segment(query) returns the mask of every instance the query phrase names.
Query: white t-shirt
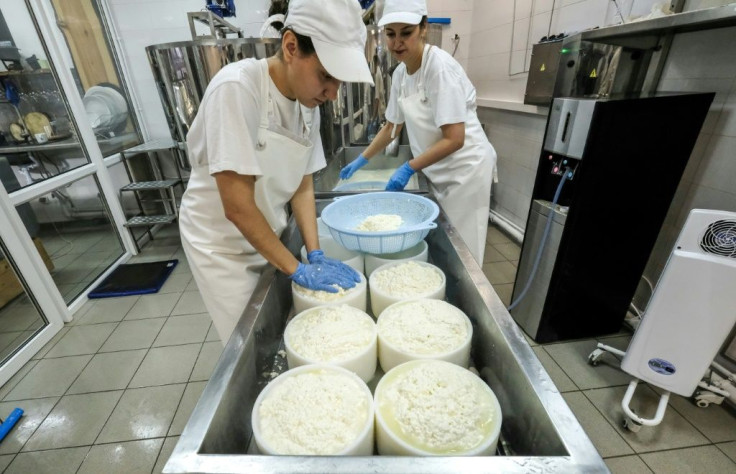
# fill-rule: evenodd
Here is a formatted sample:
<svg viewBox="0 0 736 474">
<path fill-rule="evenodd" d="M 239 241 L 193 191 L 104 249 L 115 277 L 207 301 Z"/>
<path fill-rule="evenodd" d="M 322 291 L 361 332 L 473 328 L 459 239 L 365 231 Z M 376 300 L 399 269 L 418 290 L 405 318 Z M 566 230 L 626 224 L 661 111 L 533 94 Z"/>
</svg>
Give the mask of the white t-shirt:
<svg viewBox="0 0 736 474">
<path fill-rule="evenodd" d="M 391 90 L 385 116 L 388 121 L 399 125 L 406 121 L 398 104 L 402 83 L 404 87 L 403 96 L 407 97 L 419 92 L 418 85 L 419 75 L 423 73 L 424 86 L 429 102 L 432 108 L 435 124 L 438 128 L 447 124 L 467 122 L 469 112 L 475 114 L 476 106 L 476 91 L 462 67 L 450 54 L 438 47 L 432 46 L 428 52 L 423 67 L 411 75 L 407 74 L 406 66 L 403 62 L 396 68 L 392 76 Z"/>
<path fill-rule="evenodd" d="M 225 66 L 217 73 L 208 86 L 187 138 L 189 157 L 193 167 L 209 166 L 209 175 L 226 170 L 245 175 L 262 175 L 254 153 L 256 146 L 262 108 L 266 106 L 261 97 L 262 68 L 257 59 L 246 59 Z M 311 174 L 325 167 L 326 163 L 320 135 L 320 110 L 314 110 L 308 135 L 303 124 L 299 103 L 284 96 L 269 77 L 269 90 L 272 106 L 272 122 L 298 135 L 309 139 L 315 145 L 305 174 Z"/>
</svg>

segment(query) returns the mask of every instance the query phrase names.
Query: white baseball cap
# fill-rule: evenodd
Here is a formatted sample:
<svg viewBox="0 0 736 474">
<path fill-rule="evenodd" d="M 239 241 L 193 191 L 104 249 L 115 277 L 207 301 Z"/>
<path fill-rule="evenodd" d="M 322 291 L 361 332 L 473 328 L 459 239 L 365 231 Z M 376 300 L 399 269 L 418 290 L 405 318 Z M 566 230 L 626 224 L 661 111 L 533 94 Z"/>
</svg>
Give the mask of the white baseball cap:
<svg viewBox="0 0 736 474">
<path fill-rule="evenodd" d="M 373 79 L 365 57 L 366 28 L 362 19 L 362 11 L 357 0 L 290 0 L 284 27 L 291 27 L 294 32 L 311 38 L 319 60 L 330 75 L 344 82 L 365 82 L 373 85 Z"/>
<path fill-rule="evenodd" d="M 377 26 L 382 26 L 394 23 L 401 23 L 415 25 L 419 24 L 423 17 L 427 15 L 427 8 L 425 0 L 386 0 L 383 11 L 383 15 L 379 21 Z"/>
</svg>

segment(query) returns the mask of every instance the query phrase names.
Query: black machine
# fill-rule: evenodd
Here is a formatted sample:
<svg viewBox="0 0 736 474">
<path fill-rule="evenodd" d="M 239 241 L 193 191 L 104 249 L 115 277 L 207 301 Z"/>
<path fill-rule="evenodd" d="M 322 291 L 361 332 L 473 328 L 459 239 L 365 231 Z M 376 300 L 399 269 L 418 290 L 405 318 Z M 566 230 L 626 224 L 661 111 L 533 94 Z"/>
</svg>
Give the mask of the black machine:
<svg viewBox="0 0 736 474">
<path fill-rule="evenodd" d="M 655 243 L 713 98 L 714 93 L 660 94 L 604 99 L 555 98 L 552 104 L 537 173 L 512 301 L 511 315 L 534 340 L 541 343 L 610 334 L 619 330 Z M 537 253 L 542 241 L 546 241 L 539 259 Z M 533 272 L 534 277 L 528 286 L 529 277 Z M 563 176 L 566 180 L 558 192 Z"/>
</svg>

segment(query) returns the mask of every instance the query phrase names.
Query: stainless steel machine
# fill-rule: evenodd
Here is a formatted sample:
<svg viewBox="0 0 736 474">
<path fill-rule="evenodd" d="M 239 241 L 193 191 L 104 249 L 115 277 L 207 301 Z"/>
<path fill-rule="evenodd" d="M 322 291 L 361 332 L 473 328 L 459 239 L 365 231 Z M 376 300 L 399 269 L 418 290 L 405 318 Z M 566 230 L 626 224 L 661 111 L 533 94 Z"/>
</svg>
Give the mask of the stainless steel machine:
<svg viewBox="0 0 736 474">
<path fill-rule="evenodd" d="M 503 413 L 502 433 L 497 455 L 473 457 L 418 457 L 374 456 L 352 457 L 326 456 L 270 456 L 257 454 L 251 428 L 251 413 L 257 396 L 270 379 L 270 372 L 280 373 L 286 369 L 285 359 L 278 354 L 283 345 L 283 332 L 292 309 L 290 280 L 270 266 L 264 271 L 239 323 L 227 344 L 164 470 L 168 473 L 226 473 L 249 472 L 316 473 L 334 472 L 371 473 L 468 473 L 491 472 L 599 473 L 608 472 L 605 464 L 551 380 L 458 234 L 442 212 L 438 220 L 439 227 L 428 234 L 429 259 L 444 271 L 447 278 L 447 300 L 466 313 L 473 322 L 472 359 L 481 376 L 498 397 Z M 293 218 L 281 238 L 292 253 L 298 254 L 302 241 Z M 318 212 L 331 201 L 318 200 Z"/>
<path fill-rule="evenodd" d="M 552 103 L 532 197 L 530 212 L 513 293 L 511 314 L 523 329 L 539 343 L 578 338 L 593 337 L 616 332 L 620 329 L 714 95 L 710 93 L 627 96 L 602 100 L 558 98 Z"/>
<path fill-rule="evenodd" d="M 153 45 L 145 47 L 172 137 L 177 141 L 184 143 L 189 129 L 193 121 L 206 88 L 210 81 L 221 68 L 232 62 L 247 58 L 266 58 L 276 53 L 281 41 L 277 39 L 238 38 L 234 39 L 210 39 Z"/>
</svg>

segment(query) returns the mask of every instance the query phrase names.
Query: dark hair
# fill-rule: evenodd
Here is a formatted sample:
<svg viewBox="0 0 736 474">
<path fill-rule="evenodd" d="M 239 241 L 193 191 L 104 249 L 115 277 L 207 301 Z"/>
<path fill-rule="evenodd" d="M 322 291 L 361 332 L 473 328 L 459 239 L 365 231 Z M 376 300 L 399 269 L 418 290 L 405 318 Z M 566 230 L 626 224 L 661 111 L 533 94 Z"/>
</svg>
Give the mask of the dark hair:
<svg viewBox="0 0 736 474">
<path fill-rule="evenodd" d="M 276 14 L 281 14 L 285 15 L 288 10 L 288 0 L 272 0 L 268 12 L 268 17 L 272 16 Z M 283 22 L 273 22 L 272 25 L 276 30 L 281 30 L 284 26 Z"/>
<path fill-rule="evenodd" d="M 282 38 L 287 31 L 291 31 L 295 35 L 297 42 L 299 52 L 306 56 L 310 56 L 316 53 L 313 42 L 310 37 L 302 35 L 297 33 L 289 26 L 281 30 L 281 36 Z M 279 48 L 278 54 L 281 58 L 282 51 Z"/>
<path fill-rule="evenodd" d="M 426 15 L 424 15 L 421 20 L 419 24 L 419 26 L 423 28 L 427 27 L 428 23 L 428 16 Z"/>
</svg>

